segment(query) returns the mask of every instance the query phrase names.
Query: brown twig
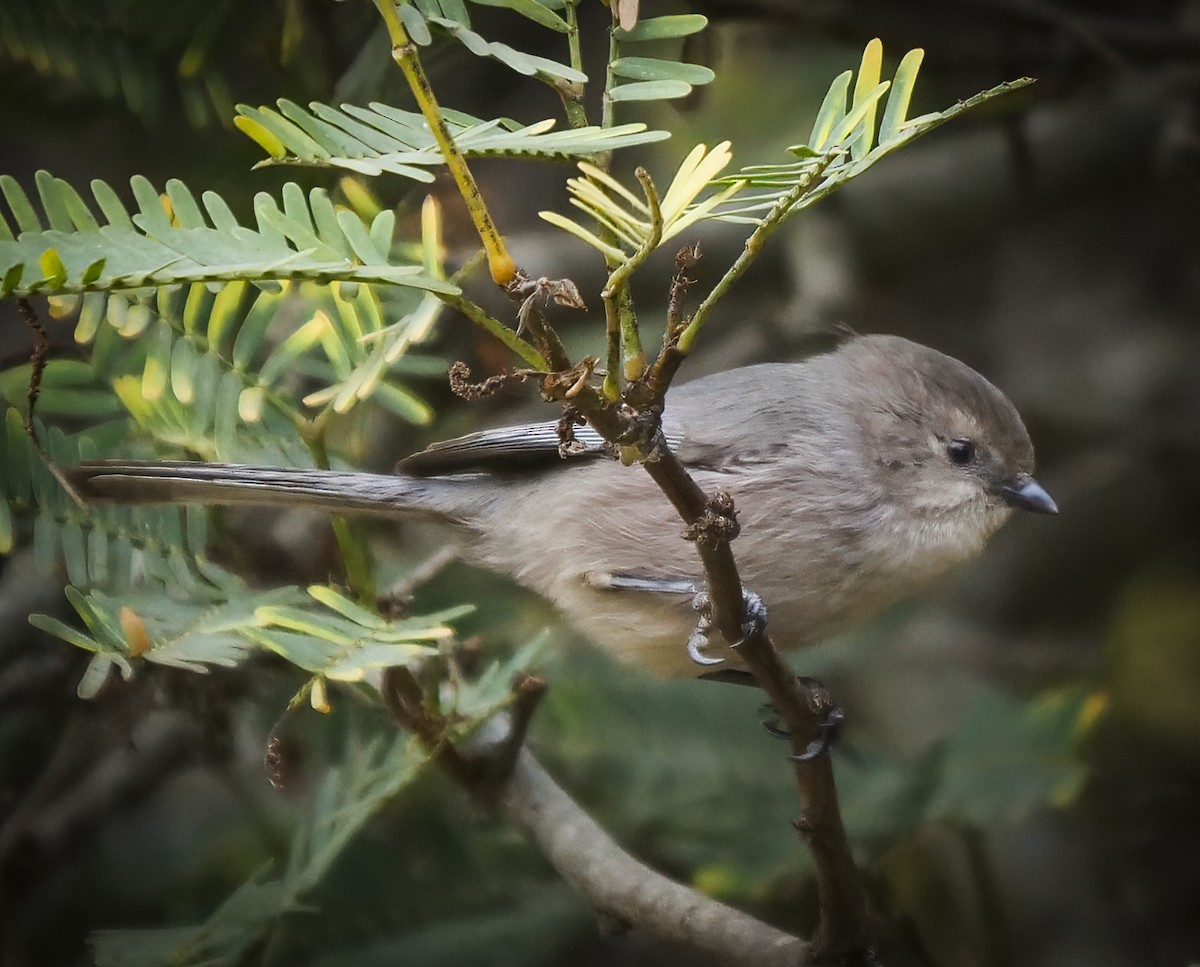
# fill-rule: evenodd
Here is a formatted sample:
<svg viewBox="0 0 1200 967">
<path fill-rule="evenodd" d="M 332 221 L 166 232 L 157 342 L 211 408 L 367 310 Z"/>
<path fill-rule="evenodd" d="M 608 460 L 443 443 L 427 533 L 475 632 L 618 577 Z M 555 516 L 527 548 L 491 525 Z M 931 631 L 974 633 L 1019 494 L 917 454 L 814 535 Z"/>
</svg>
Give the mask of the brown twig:
<svg viewBox="0 0 1200 967">
<path fill-rule="evenodd" d="M 544 375 L 536 370 L 515 370 L 508 373 L 494 375 L 479 382 L 472 382 L 470 368 L 463 361 L 457 361 L 449 368 L 448 377 L 451 391 L 456 395 L 470 402 L 474 402 L 491 396 L 515 384 L 524 382 L 532 378 Z"/>
<path fill-rule="evenodd" d="M 31 356 L 31 370 L 27 394 L 28 405 L 24 423 L 26 431 L 47 468 L 68 496 L 81 508 L 87 508 L 85 502 L 58 467 L 38 437 L 35 421 L 35 410 L 49 353 L 49 346 L 47 334 L 30 302 L 26 299 L 18 299 L 18 308 L 26 324 L 34 336 L 34 350 Z"/>
<path fill-rule="evenodd" d="M 457 747 L 447 742 L 447 719 L 430 712 L 417 681 L 407 669 L 395 668 L 385 674 L 384 696 L 397 722 L 412 732 L 481 808 L 498 810 L 530 840 L 573 888 L 586 898 L 603 917 L 642 928 L 660 938 L 689 944 L 733 965 L 754 964 L 758 967 L 798 967 L 806 962 L 807 945 L 789 935 L 676 882 L 651 869 L 622 849 L 547 773 L 523 745 L 526 727 L 545 691 L 545 682 L 532 676 L 520 676 L 513 682 L 513 704 L 506 728 L 494 719 L 483 727 L 484 735 Z"/>
<path fill-rule="evenodd" d="M 660 938 L 683 943 L 711 954 L 726 964 L 762 967 L 798 967 L 806 962 L 807 946 L 801 941 L 743 913 L 673 881 L 645 865 L 623 849 L 560 788 L 526 749 L 520 755 L 498 801 L 501 812 L 533 842 L 568 884 L 588 899 L 595 909 L 620 922 L 634 924 Z"/>
<path fill-rule="evenodd" d="M 34 349 L 30 359 L 31 369 L 27 394 L 27 410 L 25 418 L 25 428 L 30 437 L 37 443 L 37 438 L 34 426 L 34 418 L 37 400 L 40 393 L 41 383 L 48 357 L 49 346 L 47 334 L 30 302 L 23 298 L 17 300 L 19 312 L 34 336 Z"/>
<path fill-rule="evenodd" d="M 672 279 L 668 300 L 664 338 L 661 350 L 640 381 L 630 387 L 627 397 L 632 404 L 662 407 L 668 389 L 685 357 L 678 347 L 678 337 L 686 327 L 687 320 L 684 315 L 684 306 L 688 290 L 694 281 L 686 275 L 701 259 L 701 250 L 698 242 L 682 247 L 675 256 L 676 272 Z"/>
<path fill-rule="evenodd" d="M 559 441 L 558 449 L 560 457 L 565 459 L 578 454 L 586 449 L 584 444 L 577 440 L 575 434 L 575 426 L 584 423 L 574 404 L 568 403 L 563 406 L 562 413 L 556 425 L 556 430 Z"/>
<path fill-rule="evenodd" d="M 645 462 L 646 469 L 676 508 L 696 545 L 703 565 L 715 627 L 742 658 L 790 731 L 803 814 L 796 825 L 814 855 L 819 891 L 819 921 L 809 962 L 867 966 L 874 962 L 867 928 L 865 899 L 840 814 L 835 781 L 829 755 L 810 755 L 815 743 L 818 747 L 829 724 L 830 708 L 815 688 L 799 680 L 784 662 L 765 631 L 765 622 L 748 620 L 745 595 L 730 543 L 737 533 L 735 510 L 728 493 L 708 499 L 662 439 Z"/>
<path fill-rule="evenodd" d="M 558 304 L 574 308 L 583 308 L 583 301 L 577 288 L 571 280 L 552 280 L 545 278 L 532 279 L 523 270 L 518 269 L 513 280 L 502 288 L 518 307 L 518 333 L 528 330 L 533 335 L 534 345 L 554 370 L 572 369 L 570 358 L 555 331 L 546 324 L 543 309 L 545 302 L 552 298 Z"/>
</svg>

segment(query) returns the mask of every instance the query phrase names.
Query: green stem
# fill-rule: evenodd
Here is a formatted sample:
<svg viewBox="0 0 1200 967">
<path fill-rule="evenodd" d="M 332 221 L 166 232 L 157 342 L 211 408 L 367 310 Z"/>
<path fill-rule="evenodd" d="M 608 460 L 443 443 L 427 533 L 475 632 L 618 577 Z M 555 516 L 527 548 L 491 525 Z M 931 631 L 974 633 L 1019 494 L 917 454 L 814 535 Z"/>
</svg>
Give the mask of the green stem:
<svg viewBox="0 0 1200 967">
<path fill-rule="evenodd" d="M 588 119 L 583 101 L 584 85 L 559 79 L 554 85 L 558 91 L 570 126 L 575 129 L 588 126 Z M 565 19 L 569 27 L 567 35 L 569 54 L 569 64 L 575 70 L 583 73 L 580 39 L 577 17 L 577 0 L 567 0 L 564 12 Z"/>
<path fill-rule="evenodd" d="M 604 302 L 606 325 L 606 344 L 607 348 L 606 373 L 603 385 L 603 394 L 608 401 L 615 401 L 620 398 L 622 385 L 621 376 L 621 325 L 620 316 L 616 300 L 606 296 Z"/>
<path fill-rule="evenodd" d="M 447 305 L 453 308 L 501 342 L 533 368 L 543 372 L 550 372 L 551 366 L 536 348 L 492 316 L 483 308 L 464 296 L 437 292 L 436 296 Z"/>
<path fill-rule="evenodd" d="M 392 45 L 392 56 L 402 71 L 439 148 L 445 162 L 465 203 L 475 228 L 487 253 L 490 271 L 494 282 L 500 286 L 506 286 L 517 276 L 517 264 L 508 253 L 463 155 L 455 144 L 422 66 L 415 46 L 401 23 L 393 0 L 373 0 L 386 26 Z"/>
<path fill-rule="evenodd" d="M 680 352 L 686 354 L 690 353 L 697 337 L 716 304 L 732 286 L 746 271 L 761 252 L 767 240 L 794 211 L 797 204 L 820 180 L 827 166 L 833 159 L 831 154 L 779 199 L 746 241 L 742 252 L 706 297 L 693 315 L 678 340 L 677 347 Z"/>
<path fill-rule="evenodd" d="M 615 33 L 616 23 L 616 11 L 612 11 L 613 19 L 610 25 L 610 41 L 608 61 L 606 72 L 604 92 L 602 98 L 602 108 L 601 127 L 606 129 L 614 126 L 615 110 L 615 104 L 610 93 L 616 82 L 616 78 L 611 65 L 620 57 L 620 44 Z M 611 167 L 612 151 L 605 151 L 597 154 L 594 158 L 594 165 L 607 172 Z"/>
<path fill-rule="evenodd" d="M 577 16 L 577 6 L 578 0 L 566 0 L 565 19 L 570 29 L 568 33 L 569 63 L 572 68 L 582 73 L 583 69 L 579 30 Z"/>
<path fill-rule="evenodd" d="M 608 340 L 608 373 L 605 380 L 605 395 L 613 400 L 619 392 L 619 380 L 615 372 L 620 356 L 619 341 L 624 344 L 624 365 L 621 372 L 624 378 L 631 381 L 640 378 L 645 368 L 645 360 L 637 320 L 628 286 L 629 280 L 661 242 L 664 225 L 659 198 L 650 176 L 642 167 L 634 171 L 643 190 L 650 216 L 650 231 L 635 253 L 612 270 L 602 295 L 605 305 Z"/>
<path fill-rule="evenodd" d="M 624 351 L 623 376 L 628 381 L 636 381 L 644 374 L 646 363 L 632 297 L 628 287 L 624 285 L 618 294 L 618 304 Z"/>
</svg>

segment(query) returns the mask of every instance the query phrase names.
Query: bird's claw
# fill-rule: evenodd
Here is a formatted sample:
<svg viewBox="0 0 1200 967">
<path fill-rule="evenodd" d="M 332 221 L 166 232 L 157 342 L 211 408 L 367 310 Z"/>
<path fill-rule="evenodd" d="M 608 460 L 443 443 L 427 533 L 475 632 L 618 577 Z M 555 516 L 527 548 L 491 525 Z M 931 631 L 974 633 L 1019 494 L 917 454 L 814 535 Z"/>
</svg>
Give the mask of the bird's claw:
<svg viewBox="0 0 1200 967">
<path fill-rule="evenodd" d="M 699 624 L 689 637 L 687 644 L 687 652 L 690 659 L 695 663 L 702 666 L 711 666 L 723 663 L 725 659 L 721 657 L 706 657 L 702 652 L 708 645 L 707 629 L 703 630 Z"/>
<path fill-rule="evenodd" d="M 693 596 L 692 607 L 700 616 L 696 627 L 689 637 L 687 644 L 687 652 L 692 661 L 703 666 L 711 666 L 722 662 L 726 659 L 704 656 L 703 651 L 709 646 L 709 638 L 714 626 L 711 600 L 706 591 L 699 591 Z M 734 650 L 754 636 L 761 635 L 767 625 L 768 613 L 765 604 L 760 596 L 753 592 L 743 589 L 744 617 L 741 627 L 742 638 L 731 646 Z"/>
<path fill-rule="evenodd" d="M 702 666 L 710 666 L 723 663 L 725 659 L 720 657 L 709 657 L 704 655 L 703 650 L 709 646 L 709 635 L 713 628 L 711 600 L 705 591 L 699 591 L 693 596 L 692 607 L 699 615 L 697 625 L 689 637 L 687 644 L 687 652 L 690 659 L 695 663 Z"/>
<path fill-rule="evenodd" d="M 791 761 L 800 763 L 814 760 L 828 754 L 844 721 L 844 714 L 840 708 L 833 707 L 828 712 L 825 718 L 818 726 L 819 732 L 818 737 L 807 745 L 804 752 L 788 756 Z"/>
<path fill-rule="evenodd" d="M 782 739 L 790 739 L 791 735 L 790 731 L 783 726 L 782 720 L 774 706 L 765 704 L 759 708 L 760 723 L 764 731 L 773 738 Z"/>
<path fill-rule="evenodd" d="M 823 713 L 823 718 L 817 724 L 818 736 L 801 752 L 787 757 L 793 762 L 808 762 L 828 754 L 843 725 L 845 717 L 841 708 L 834 704 L 824 686 L 815 679 L 805 677 L 800 680 L 805 687 L 816 692 L 817 710 Z M 772 737 L 791 740 L 792 732 L 783 726 L 777 710 L 772 705 L 763 705 L 760 710 L 762 728 Z"/>
<path fill-rule="evenodd" d="M 755 592 L 743 589 L 744 619 L 741 626 L 742 638 L 730 647 L 735 649 L 739 647 L 752 637 L 760 635 L 764 632 L 768 619 L 768 610 L 762 598 Z"/>
</svg>

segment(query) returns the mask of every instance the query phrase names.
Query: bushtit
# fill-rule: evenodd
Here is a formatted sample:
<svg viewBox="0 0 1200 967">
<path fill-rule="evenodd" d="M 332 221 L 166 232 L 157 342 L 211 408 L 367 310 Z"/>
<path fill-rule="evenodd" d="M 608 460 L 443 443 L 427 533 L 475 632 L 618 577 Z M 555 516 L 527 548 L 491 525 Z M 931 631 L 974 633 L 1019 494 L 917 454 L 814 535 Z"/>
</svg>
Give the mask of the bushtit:
<svg viewBox="0 0 1200 967">
<path fill-rule="evenodd" d="M 726 489 L 734 498 L 742 532 L 734 547 L 744 581 L 767 602 L 773 639 L 785 647 L 809 645 L 865 619 L 976 553 L 1015 508 L 1055 514 L 1055 502 L 1032 478 L 1033 448 L 1018 412 L 1005 396 L 971 368 L 943 354 L 895 336 L 859 336 L 799 363 L 755 365 L 702 378 L 670 390 L 662 425 L 672 447 L 706 493 Z M 106 501 L 290 504 L 387 516 L 418 515 L 442 519 L 466 531 L 465 554 L 552 599 L 586 635 L 628 661 L 661 674 L 690 675 L 710 670 L 689 659 L 685 644 L 696 621 L 690 590 L 704 586 L 699 560 L 670 504 L 645 472 L 620 465 L 589 427 L 578 432 L 586 452 L 561 460 L 554 423 L 484 431 L 431 447 L 401 462 L 396 475 L 186 463 L 89 462 L 67 472 L 84 497 Z M 715 636 L 706 656 L 731 657 Z"/>
</svg>

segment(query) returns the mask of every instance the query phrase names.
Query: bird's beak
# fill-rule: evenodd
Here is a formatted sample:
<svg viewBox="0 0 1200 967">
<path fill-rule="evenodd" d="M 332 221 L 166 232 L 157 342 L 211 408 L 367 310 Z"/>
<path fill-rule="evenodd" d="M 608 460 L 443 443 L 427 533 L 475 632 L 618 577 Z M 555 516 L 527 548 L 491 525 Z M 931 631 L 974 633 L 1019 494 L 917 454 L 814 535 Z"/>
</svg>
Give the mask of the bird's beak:
<svg viewBox="0 0 1200 967">
<path fill-rule="evenodd" d="M 1014 480 L 1001 486 L 1000 495 L 1005 502 L 1014 507 L 1039 513 L 1058 514 L 1058 508 L 1052 497 L 1028 474 L 1020 474 Z"/>
</svg>

